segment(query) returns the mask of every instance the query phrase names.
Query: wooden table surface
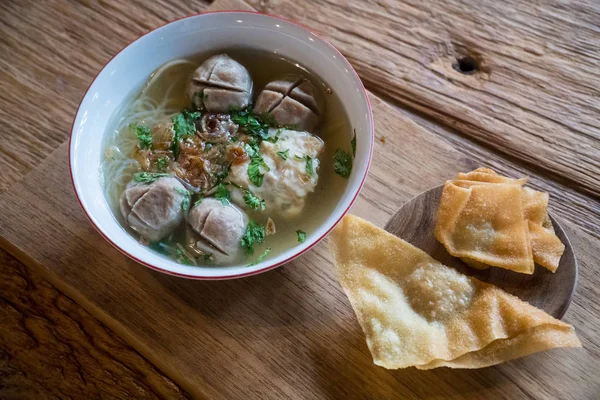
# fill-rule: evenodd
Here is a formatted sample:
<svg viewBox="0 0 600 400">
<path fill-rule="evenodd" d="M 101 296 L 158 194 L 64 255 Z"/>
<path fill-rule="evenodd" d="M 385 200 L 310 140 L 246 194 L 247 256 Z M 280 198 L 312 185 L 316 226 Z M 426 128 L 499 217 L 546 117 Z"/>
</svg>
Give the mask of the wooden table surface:
<svg viewBox="0 0 600 400">
<path fill-rule="evenodd" d="M 529 174 L 533 186 L 551 192 L 551 208 L 569 233 L 581 266 L 578 290 L 564 320 L 574 325 L 585 348 L 556 350 L 478 371 L 388 371 L 373 365 L 354 315 L 338 285 L 324 244 L 285 267 L 257 277 L 225 283 L 191 282 L 154 273 L 126 259 L 109 246 L 90 227 L 74 199 L 67 176 L 65 141 L 78 103 L 92 79 L 113 54 L 142 33 L 165 22 L 210 7 L 206 1 L 0 1 L 0 116 L 4 124 L 0 134 L 0 244 L 12 255 L 0 250 L 0 398 L 250 398 L 417 398 L 426 397 L 598 399 L 600 360 L 600 271 L 598 267 L 600 226 L 600 109 L 600 5 L 593 0 L 524 2 L 418 0 L 400 1 L 285 0 L 263 1 L 216 0 L 211 9 L 254 9 L 294 19 L 324 35 L 348 57 L 372 94 L 377 140 L 372 170 L 353 212 L 383 226 L 398 207 L 414 195 L 451 177 L 457 171 L 485 164 L 511 176 Z M 466 75 L 452 66 L 470 56 L 478 70 Z"/>
</svg>

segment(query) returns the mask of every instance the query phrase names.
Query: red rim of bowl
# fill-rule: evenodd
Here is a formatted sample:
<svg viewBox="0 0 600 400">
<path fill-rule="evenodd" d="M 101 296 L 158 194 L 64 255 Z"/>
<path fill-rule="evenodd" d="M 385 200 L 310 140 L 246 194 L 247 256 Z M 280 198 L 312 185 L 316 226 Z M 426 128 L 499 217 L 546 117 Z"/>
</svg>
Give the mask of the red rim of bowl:
<svg viewBox="0 0 600 400">
<path fill-rule="evenodd" d="M 97 232 L 109 243 L 120 252 L 129 258 L 142 265 L 153 270 L 170 275 L 195 280 L 223 280 L 240 278 L 260 274 L 276 268 L 289 262 L 310 250 L 328 235 L 347 213 L 359 195 L 367 176 L 371 164 L 374 144 L 374 124 L 371 104 L 366 90 L 359 76 L 352 66 L 339 50 L 325 39 L 303 25 L 285 18 L 255 11 L 233 10 L 219 10 L 221 11 L 202 12 L 182 17 L 153 28 L 129 43 L 110 58 L 98 72 L 87 88 L 79 104 L 73 120 L 69 142 L 69 168 L 71 180 L 76 197 L 88 220 Z M 350 66 L 352 72 L 357 79 L 362 89 L 367 102 L 370 131 L 370 148 L 367 167 L 357 190 L 349 204 L 340 217 L 326 232 L 309 246 L 296 254 L 280 262 L 252 272 L 230 275 L 209 277 L 183 274 L 170 271 L 153 265 L 143 261 L 126 251 L 108 237 L 94 222 L 83 205 L 76 188 L 71 161 L 71 148 L 75 122 L 82 104 L 90 88 L 107 65 L 125 49 L 138 40 L 157 29 L 172 23 L 201 15 L 219 14 L 221 13 L 236 13 L 257 14 L 284 21 L 300 28 L 318 38 L 333 50 Z"/>
</svg>

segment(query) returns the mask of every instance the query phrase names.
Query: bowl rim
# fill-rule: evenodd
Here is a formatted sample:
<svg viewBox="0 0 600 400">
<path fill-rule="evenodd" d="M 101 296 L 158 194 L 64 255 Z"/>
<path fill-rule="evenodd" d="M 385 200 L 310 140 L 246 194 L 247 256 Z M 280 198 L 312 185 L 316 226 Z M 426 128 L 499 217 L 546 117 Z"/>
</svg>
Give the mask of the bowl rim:
<svg viewBox="0 0 600 400">
<path fill-rule="evenodd" d="M 148 30 L 128 43 L 117 52 L 100 68 L 91 81 L 82 96 L 73 119 L 69 141 L 69 173 L 74 191 L 78 202 L 86 217 L 95 230 L 111 245 L 121 253 L 136 262 L 152 270 L 173 276 L 195 280 L 224 280 L 241 278 L 260 274 L 277 268 L 287 263 L 309 251 L 326 237 L 348 212 L 358 197 L 363 187 L 371 165 L 374 146 L 374 122 L 371 103 L 367 92 L 362 81 L 352 65 L 339 50 L 323 37 L 300 23 L 281 17 L 257 11 L 241 10 L 219 10 L 191 14 L 172 20 Z M 282 261 L 257 270 L 244 273 L 218 276 L 203 276 L 184 274 L 171 271 L 143 261 L 122 248 L 100 229 L 93 220 L 83 205 L 76 186 L 71 157 L 75 123 L 83 102 L 91 87 L 108 64 L 131 45 L 150 33 L 164 26 L 183 20 L 203 15 L 220 14 L 233 13 L 256 14 L 283 21 L 299 28 L 315 36 L 338 55 L 341 59 L 347 63 L 360 86 L 367 103 L 369 124 L 370 146 L 367 163 L 363 176 L 357 189 L 347 207 L 327 231 L 306 248 Z"/>
</svg>

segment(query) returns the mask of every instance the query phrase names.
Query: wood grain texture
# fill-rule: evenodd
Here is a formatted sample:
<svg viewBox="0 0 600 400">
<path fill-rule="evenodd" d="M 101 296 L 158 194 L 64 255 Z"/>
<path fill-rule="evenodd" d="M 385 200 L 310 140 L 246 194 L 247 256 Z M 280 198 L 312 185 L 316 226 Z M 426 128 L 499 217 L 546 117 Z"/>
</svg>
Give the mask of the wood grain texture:
<svg viewBox="0 0 600 400">
<path fill-rule="evenodd" d="M 532 165 L 555 177 L 563 179 L 568 185 L 596 196 L 600 195 L 600 126 L 597 115 L 600 110 L 600 70 L 596 67 L 600 61 L 600 3 L 593 0 L 578 2 L 551 0 L 534 2 L 485 0 L 476 2 L 465 0 L 382 0 L 366 1 L 312 0 L 301 2 L 285 0 L 248 0 L 259 10 L 294 19 L 323 34 L 348 57 L 369 89 L 458 130 L 491 148 Z M 466 76 L 452 68 L 456 60 L 469 55 L 480 63 L 480 71 Z"/>
<path fill-rule="evenodd" d="M 469 267 L 459 259 L 450 255 L 434 235 L 437 212 L 444 187 L 441 185 L 423 192 L 402 205 L 386 224 L 384 229 L 419 248 L 441 263 L 454 268 L 460 272 L 496 286 L 559 319 L 563 317 L 571 302 L 575 290 L 577 278 L 577 262 L 570 242 L 559 222 L 550 214 L 551 220 L 557 236 L 566 247 L 557 270 L 554 274 L 542 266 L 536 264 L 534 273 L 530 275 L 494 267 L 481 270 Z"/>
<path fill-rule="evenodd" d="M 146 31 L 179 17 L 204 10 L 210 1 L 126 1 L 110 0 L 106 1 L 22 0 L 0 1 L 0 118 L 4 123 L 0 131 L 0 168 L 2 175 L 0 182 L 0 193 L 35 167 L 68 138 L 78 104 L 93 78 L 115 53 Z"/>
<path fill-rule="evenodd" d="M 600 307 L 593 301 L 599 297 L 600 273 L 597 269 L 600 204 L 570 189 L 584 187 L 569 175 L 560 184 L 539 176 L 540 169 L 520 161 L 520 154 L 509 146 L 505 149 L 477 129 L 497 117 L 486 114 L 473 129 L 473 114 L 441 117 L 428 108 L 422 112 L 462 130 L 442 128 L 421 118 L 418 122 L 439 134 L 436 138 L 405 119 L 406 112 L 394 110 L 373 96 L 378 138 L 374 166 L 354 212 L 382 226 L 408 198 L 451 177 L 457 170 L 468 170 L 484 163 L 512 176 L 531 172 L 537 184 L 549 186 L 560 217 L 577 223 L 564 223 L 581 261 L 581 284 L 565 319 L 576 327 L 585 349 L 553 351 L 481 371 L 386 371 L 373 365 L 353 313 L 336 280 L 324 245 L 284 268 L 257 277 L 231 282 L 189 282 L 155 273 L 124 259 L 92 230 L 75 201 L 65 172 L 66 148 L 62 148 L 43 165 L 39 165 L 67 137 L 76 105 L 93 77 L 111 55 L 141 33 L 161 23 L 203 8 L 205 2 L 137 1 L 69 2 L 55 1 L 0 2 L 0 116 L 8 123 L 0 132 L 0 165 L 5 172 L 0 178 L 0 188 L 12 188 L 0 200 L 0 242 L 102 320 L 164 372 L 196 397 L 221 398 L 262 397 L 269 398 L 409 398 L 461 396 L 473 398 L 593 398 L 600 390 L 594 371 L 599 369 L 600 349 L 598 338 Z M 355 9 L 364 7 L 358 2 L 312 0 L 303 2 L 262 2 L 265 8 L 308 24 L 332 38 L 360 71 L 369 87 L 383 94 L 377 76 L 386 78 L 387 99 L 413 107 L 419 93 L 401 96 L 391 77 L 403 64 L 415 79 L 421 73 L 409 57 L 388 56 L 403 45 L 398 33 L 390 36 L 382 53 L 377 40 L 365 47 L 363 37 L 372 38 L 377 22 L 366 26 Z M 235 0 L 220 0 L 212 6 L 233 9 L 248 6 Z M 472 13 L 476 19 L 479 6 L 469 3 L 459 9 L 454 17 Z M 398 8 L 410 3 L 374 2 L 373 10 Z M 594 26 L 592 12 L 571 27 Z M 20 185 L 11 185 L 36 166 L 40 167 Z M 390 16 L 377 11 L 378 16 L 387 32 Z M 414 13 L 402 13 L 406 23 L 414 20 Z M 32 107 L 43 107 L 43 117 L 31 112 Z M 464 146 L 460 155 L 448 144 Z M 418 11 L 429 4 L 423 2 L 410 8 Z M 549 173 L 552 178 L 563 177 L 561 170 Z M 38 248 L 51 237 L 53 246 Z M 544 7 L 548 2 L 523 7 Z M 332 18 L 346 13 L 353 18 Z M 532 33 L 532 40 L 544 40 Z M 572 95 L 567 87 L 563 97 Z"/>
<path fill-rule="evenodd" d="M 99 399 L 103 398 L 124 399 L 178 399 L 189 398 L 171 380 L 165 377 L 152 365 L 95 318 L 47 282 L 4 251 L 0 249 L 0 399 L 43 399 L 76 398 Z"/>
<path fill-rule="evenodd" d="M 389 371 L 374 365 L 352 310 L 337 281 L 326 246 L 321 244 L 299 259 L 277 270 L 247 279 L 219 282 L 189 281 L 153 272 L 125 258 L 104 241 L 90 226 L 77 205 L 67 173 L 67 147 L 63 146 L 23 181 L 0 198 L 6 207 L 0 211 L 2 243 L 24 261 L 45 271 L 53 282 L 124 338 L 189 393 L 199 398 L 410 398 L 458 396 L 469 398 L 593 398 L 600 388 L 593 371 L 600 369 L 600 348 L 596 333 L 600 326 L 598 307 L 594 300 L 599 294 L 600 275 L 595 267 L 599 252 L 594 238 L 570 224 L 565 224 L 581 261 L 581 284 L 565 320 L 574 325 L 584 345 L 584 349 L 558 349 L 482 370 Z M 388 138 L 385 143 L 376 142 L 374 163 L 364 189 L 353 209 L 354 213 L 382 226 L 400 205 L 415 195 L 462 170 L 473 167 L 468 160 L 376 98 L 372 96 L 378 132 Z M 51 245 L 42 245 L 47 237 L 54 238 Z M 391 176 L 389 170 L 402 172 Z"/>
</svg>

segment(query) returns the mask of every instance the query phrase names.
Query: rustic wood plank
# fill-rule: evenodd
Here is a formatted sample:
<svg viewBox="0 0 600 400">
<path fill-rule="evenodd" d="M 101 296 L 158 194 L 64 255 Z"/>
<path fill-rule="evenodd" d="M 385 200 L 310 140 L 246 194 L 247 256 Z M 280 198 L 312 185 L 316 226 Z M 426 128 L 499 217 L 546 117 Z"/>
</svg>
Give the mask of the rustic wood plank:
<svg viewBox="0 0 600 400">
<path fill-rule="evenodd" d="M 45 254 L 25 255 L 20 247 L 9 247 L 37 269 L 48 264 L 51 280 L 109 325 L 195 395 L 226 396 L 213 390 L 221 383 L 219 373 L 225 376 L 224 382 L 233 382 L 229 393 L 239 394 L 253 383 L 251 394 L 272 388 L 271 397 L 297 397 L 296 387 L 312 391 L 305 397 L 371 397 L 380 392 L 381 398 L 458 395 L 480 397 L 482 389 L 489 398 L 512 396 L 591 398 L 600 388 L 590 372 L 598 368 L 598 307 L 589 300 L 597 297 L 600 278 L 593 267 L 598 256 L 597 247 L 598 223 L 584 223 L 600 214 L 600 204 L 548 180 L 540 181 L 534 172 L 533 185 L 547 182 L 561 201 L 561 218 L 575 218 L 580 225 L 566 224 L 579 256 L 587 259 L 575 302 L 566 319 L 577 327 L 585 347 L 575 358 L 564 352 L 544 354 L 496 368 L 473 372 L 440 370 L 430 374 L 413 371 L 384 372 L 371 364 L 364 340 L 328 266 L 328 261 L 316 252 L 283 269 L 241 282 L 214 284 L 186 282 L 156 274 L 124 260 L 91 230 L 79 213 L 72 222 L 66 209 L 80 211 L 76 204 L 45 197 L 51 193 L 68 196 L 71 192 L 65 181 L 55 188 L 35 188 L 37 181 L 11 196 L 17 202 L 19 196 L 36 193 L 28 205 L 35 208 L 43 203 L 56 213 L 41 220 L 52 225 L 32 235 L 44 244 L 51 233 L 58 247 Z M 135 36 L 163 21 L 184 15 L 183 8 L 201 7 L 200 2 L 93 2 L 82 4 L 59 2 L 12 2 L 0 3 L 0 54 L 17 54 L 13 59 L 0 58 L 0 116 L 8 123 L 0 135 L 0 164 L 6 173 L 0 179 L 0 192 L 41 162 L 68 135 L 74 109 L 91 78 L 108 58 Z M 457 155 L 437 140 L 425 140 L 427 152 L 450 168 L 428 165 L 429 160 L 417 160 L 426 177 L 395 176 L 389 190 L 382 187 L 390 183 L 385 176 L 387 164 L 401 172 L 407 165 L 398 159 L 412 154 L 388 154 L 411 139 L 412 127 L 397 135 L 399 114 L 386 111 L 377 114 L 378 135 L 386 138 L 386 143 L 378 142 L 377 162 L 355 210 L 382 226 L 399 204 L 418 192 L 435 185 L 459 169 L 467 169 L 477 164 Z M 170 327 L 181 325 L 186 337 L 198 340 L 208 336 L 208 342 L 171 366 L 168 350 L 187 350 L 191 343 L 183 343 L 179 330 L 169 335 L 161 331 L 156 339 L 164 341 L 158 349 L 152 349 L 152 336 L 156 330 L 153 313 L 175 313 Z M 451 144 L 467 144 L 466 156 L 475 155 L 477 163 L 499 164 L 503 173 L 518 174 L 528 167 L 515 166 L 468 139 L 453 135 L 425 121 L 419 121 Z M 126 324 L 121 321 L 134 311 L 147 299 L 151 307 Z M 106 16 L 110 34 L 96 33 L 98 16 Z M 91 273 L 83 288 L 75 286 L 82 266 Z M 579 13 L 580 20 L 593 27 L 595 13 Z M 110 283 L 133 285 L 133 294 L 124 289 L 112 292 Z M 246 6 L 234 0 L 218 1 L 226 9 Z M 44 115 L 38 119 L 29 111 L 33 106 L 44 107 Z M 17 233 L 15 224 L 11 236 L 24 243 L 28 232 Z M 92 254 L 94 248 L 108 251 L 101 258 Z M 234 374 L 240 369 L 258 369 L 257 373 Z M 125 310 L 120 310 L 114 299 L 125 299 Z M 294 334 L 302 335 L 297 341 L 281 339 Z M 120 281 L 112 273 L 125 269 Z M 154 296 L 139 295 L 150 287 Z M 62 236 L 66 231 L 73 235 L 72 242 Z M 235 377 L 251 377 L 247 382 L 238 382 Z M 340 342 L 333 350 L 323 344 Z M 85 54 L 73 64 L 73 54 Z M 191 358 L 188 369 L 178 367 Z M 108 261 L 100 271 L 95 264 Z M 141 7 L 153 8 L 151 12 L 140 12 Z M 196 376 L 207 369 L 209 377 Z M 208 356 L 197 352 L 208 347 Z M 312 0 L 304 6 L 315 10 Z M 408 147 L 414 149 L 421 135 Z M 9 93 L 24 93 L 17 99 Z M 142 315 L 148 315 L 147 321 L 140 321 Z M 18 12 L 6 10 L 18 6 Z M 215 354 L 214 347 L 225 354 Z M 38 146 L 29 150 L 28 143 Z M 378 102 L 379 111 L 386 108 Z M 271 378 L 276 382 L 268 387 Z"/>
<path fill-rule="evenodd" d="M 0 218 L 8 223 L 0 226 L 0 235 L 13 252 L 29 264 L 46 271 L 53 282 L 124 338 L 188 392 L 197 397 L 220 398 L 366 398 L 418 398 L 436 396 L 463 396 L 469 398 L 591 398 L 600 388 L 592 373 L 600 367 L 600 348 L 596 333 L 600 326 L 600 314 L 594 300 L 600 293 L 600 274 L 594 266 L 600 254 L 593 237 L 569 223 L 565 224 L 581 264 L 580 287 L 564 320 L 574 324 L 584 345 L 583 349 L 559 349 L 482 370 L 389 371 L 373 365 L 362 334 L 349 304 L 338 285 L 327 249 L 323 244 L 287 266 L 256 277 L 226 282 L 195 282 L 159 274 L 127 260 L 106 243 L 89 225 L 77 205 L 67 173 L 67 146 L 62 146 L 53 156 L 0 199 L 7 206 L 0 211 Z M 367 183 L 352 212 L 383 226 L 402 202 L 462 170 L 472 168 L 472 162 L 376 98 L 372 96 L 378 133 L 387 137 L 385 143 L 376 142 L 374 162 Z M 54 238 L 51 245 L 44 245 L 48 237 Z M 389 170 L 404 172 L 390 176 Z"/>
<path fill-rule="evenodd" d="M 35 398 L 78 398 L 97 399 L 106 398 L 125 399 L 129 398 L 144 399 L 177 399 L 190 398 L 169 379 L 165 377 L 152 365 L 95 318 L 23 264 L 0 249 L 0 399 Z"/>
<path fill-rule="evenodd" d="M 491 148 L 525 162 L 551 176 L 564 179 L 568 185 L 596 196 L 600 195 L 600 126 L 597 115 L 600 110 L 600 71 L 597 67 L 600 59 L 600 3 L 592 0 L 577 3 L 549 0 L 540 2 L 444 0 L 421 0 L 353 2 L 338 0 L 311 0 L 300 2 L 285 0 L 249 0 L 259 10 L 294 19 L 325 35 L 350 59 L 368 88 L 454 128 Z M 481 64 L 480 71 L 466 76 L 452 68 L 457 59 L 470 55 Z"/>
<path fill-rule="evenodd" d="M 32 1 L 11 0 L 0 2 L 0 110 L 0 119 L 4 122 L 0 135 L 0 193 L 36 166 L 68 138 L 76 109 L 86 89 L 95 75 L 120 49 L 146 31 L 179 17 L 204 10 L 208 4 L 208 0 L 177 2 L 159 0 L 150 2 L 134 1 L 125 2 L 113 0 L 98 2 L 83 1 L 71 2 L 62 0 Z"/>
</svg>

